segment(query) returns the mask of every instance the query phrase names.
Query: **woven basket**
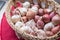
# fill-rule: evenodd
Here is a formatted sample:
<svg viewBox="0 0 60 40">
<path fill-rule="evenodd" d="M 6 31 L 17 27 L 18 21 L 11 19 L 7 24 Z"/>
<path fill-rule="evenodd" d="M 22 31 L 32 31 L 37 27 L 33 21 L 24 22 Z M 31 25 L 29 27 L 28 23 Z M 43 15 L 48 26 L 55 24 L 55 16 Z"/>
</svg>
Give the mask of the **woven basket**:
<svg viewBox="0 0 60 40">
<path fill-rule="evenodd" d="M 19 32 L 19 36 L 21 36 L 26 40 L 55 40 L 59 38 L 60 36 L 60 31 L 56 34 L 54 36 L 48 37 L 44 39 L 38 38 L 38 37 L 27 34 L 24 32 L 22 34 L 21 30 L 18 29 L 20 28 L 15 28 L 14 24 L 12 23 L 10 15 L 11 7 L 13 4 L 16 8 L 17 7 L 16 4 L 16 2 L 19 0 L 9 0 L 8 4 L 6 8 L 6 15 L 7 21 L 13 30 L 17 32 L 18 34 Z M 58 3 L 53 0 L 50 0 L 45 3 L 49 2 L 47 3 L 51 2 L 49 3 L 56 6 L 54 7 L 59 9 L 58 10 L 60 10 L 60 7 Z M 37 0 L 37 1 L 40 6 L 40 2 L 45 1 L 47 0 Z M 33 0 L 29 0 L 30 3 L 33 3 Z M 24 2 L 24 0 L 20 0 L 20 2 Z M 48 6 L 49 5 L 45 6 L 48 7 Z M 60 11 L 58 11 L 58 12 L 59 12 Z M 59 13 L 59 15 L 60 15 L 60 14 Z"/>
</svg>

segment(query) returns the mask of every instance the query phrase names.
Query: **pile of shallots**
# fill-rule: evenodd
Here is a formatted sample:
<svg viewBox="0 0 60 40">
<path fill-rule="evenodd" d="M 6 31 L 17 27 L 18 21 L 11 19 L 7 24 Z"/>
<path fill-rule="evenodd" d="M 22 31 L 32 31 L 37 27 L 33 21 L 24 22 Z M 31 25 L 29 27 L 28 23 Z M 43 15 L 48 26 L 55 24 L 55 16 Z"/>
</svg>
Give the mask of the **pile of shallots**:
<svg viewBox="0 0 60 40">
<path fill-rule="evenodd" d="M 44 38 L 49 37 L 55 35 L 58 31 L 59 33 L 60 27 L 60 17 L 56 11 L 52 11 L 52 10 L 48 8 L 44 8 L 43 10 L 43 8 L 39 8 L 39 5 L 36 4 L 32 5 L 28 2 L 24 2 L 26 3 L 23 3 L 22 7 L 17 7 L 13 12 L 13 14 L 11 18 L 12 21 L 17 28 L 19 28 L 19 30 L 22 30 L 20 31 L 25 32 L 34 36 L 36 36 L 40 38 Z"/>
</svg>

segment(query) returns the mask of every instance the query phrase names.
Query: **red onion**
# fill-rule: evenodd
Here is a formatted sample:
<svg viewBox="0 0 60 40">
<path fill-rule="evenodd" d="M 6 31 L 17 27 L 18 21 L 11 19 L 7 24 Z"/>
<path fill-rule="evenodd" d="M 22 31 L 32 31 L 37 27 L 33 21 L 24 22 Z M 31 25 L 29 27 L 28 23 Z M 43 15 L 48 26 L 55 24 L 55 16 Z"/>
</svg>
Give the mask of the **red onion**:
<svg viewBox="0 0 60 40">
<path fill-rule="evenodd" d="M 35 18 L 35 22 L 37 22 L 40 17 L 41 16 L 36 15 Z"/>
<path fill-rule="evenodd" d="M 60 16 L 59 15 L 55 15 L 52 19 L 53 24 L 56 25 L 60 24 Z"/>
<path fill-rule="evenodd" d="M 51 22 L 50 21 L 50 15 L 46 14 L 45 15 L 44 14 L 42 18 L 45 23 Z"/>
<path fill-rule="evenodd" d="M 44 13 L 43 14 L 43 9 L 40 8 L 39 10 L 39 14 L 41 17 Z"/>
<path fill-rule="evenodd" d="M 55 35 L 60 29 L 60 26 L 57 26 L 53 28 L 52 31 Z"/>
<path fill-rule="evenodd" d="M 38 20 L 37 23 L 37 28 L 39 28 L 39 29 L 44 27 L 44 22 L 42 20 Z"/>
<path fill-rule="evenodd" d="M 54 17 L 56 14 L 55 12 L 51 12 L 50 14 L 50 18 Z"/>
</svg>

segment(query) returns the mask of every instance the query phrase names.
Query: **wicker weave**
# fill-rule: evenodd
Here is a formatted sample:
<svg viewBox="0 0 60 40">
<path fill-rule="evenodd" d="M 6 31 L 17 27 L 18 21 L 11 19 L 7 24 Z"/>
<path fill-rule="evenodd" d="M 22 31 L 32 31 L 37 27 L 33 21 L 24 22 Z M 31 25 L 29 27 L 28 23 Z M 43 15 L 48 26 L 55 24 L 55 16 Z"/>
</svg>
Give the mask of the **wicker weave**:
<svg viewBox="0 0 60 40">
<path fill-rule="evenodd" d="M 35 36 L 30 35 L 25 33 L 26 32 L 22 33 L 19 29 L 20 28 L 15 28 L 14 24 L 12 23 L 10 15 L 11 7 L 13 4 L 16 8 L 16 1 L 18 0 L 9 0 L 6 10 L 6 17 L 7 21 L 11 27 L 11 29 L 12 27 L 14 31 L 15 30 L 18 34 L 19 32 L 20 37 L 21 36 L 26 40 L 55 40 L 60 37 L 60 31 L 56 34 L 54 36 L 48 37 L 45 39 L 41 39 Z M 60 7 L 58 3 L 53 0 L 51 0 L 49 1 L 53 4 L 51 5 L 55 4 L 55 8 L 56 6 L 60 11 Z M 31 0 L 28 2 L 32 3 L 33 3 L 33 1 L 31 2 Z M 25 2 L 23 0 L 20 2 Z M 41 0 L 38 0 L 38 4 L 39 2 Z"/>
</svg>

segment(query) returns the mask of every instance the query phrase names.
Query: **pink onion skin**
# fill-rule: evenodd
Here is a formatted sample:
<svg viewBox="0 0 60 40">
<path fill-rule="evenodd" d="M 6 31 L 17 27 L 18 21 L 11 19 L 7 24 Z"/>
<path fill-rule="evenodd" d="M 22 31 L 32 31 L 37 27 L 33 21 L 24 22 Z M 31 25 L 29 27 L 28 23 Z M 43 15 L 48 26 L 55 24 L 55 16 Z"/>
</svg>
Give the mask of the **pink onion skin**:
<svg viewBox="0 0 60 40">
<path fill-rule="evenodd" d="M 52 18 L 52 22 L 55 26 L 56 25 L 60 24 L 60 16 L 58 15 L 56 15 Z"/>
<path fill-rule="evenodd" d="M 54 17 L 56 14 L 55 12 L 51 12 L 50 14 L 50 18 Z"/>
<path fill-rule="evenodd" d="M 36 15 L 35 18 L 35 22 L 37 22 L 40 17 L 41 16 Z"/>
<path fill-rule="evenodd" d="M 38 13 L 40 16 L 44 15 L 43 11 L 44 10 L 40 8 L 39 11 L 39 13 Z"/>
<path fill-rule="evenodd" d="M 34 18 L 35 17 L 35 13 L 34 12 L 30 10 L 30 11 L 27 12 L 26 16 L 28 19 L 29 20 Z"/>
<path fill-rule="evenodd" d="M 38 20 L 37 23 L 37 28 L 41 29 L 42 28 L 44 27 L 44 22 L 42 20 Z"/>
<path fill-rule="evenodd" d="M 46 35 L 49 36 L 53 36 L 54 34 L 54 33 L 50 31 L 46 31 Z"/>
<path fill-rule="evenodd" d="M 55 27 L 51 30 L 55 35 L 60 29 L 60 26 L 57 26 Z"/>
<path fill-rule="evenodd" d="M 45 15 L 44 14 L 42 18 L 45 23 L 51 22 L 50 21 L 50 15 L 46 14 Z"/>
</svg>

